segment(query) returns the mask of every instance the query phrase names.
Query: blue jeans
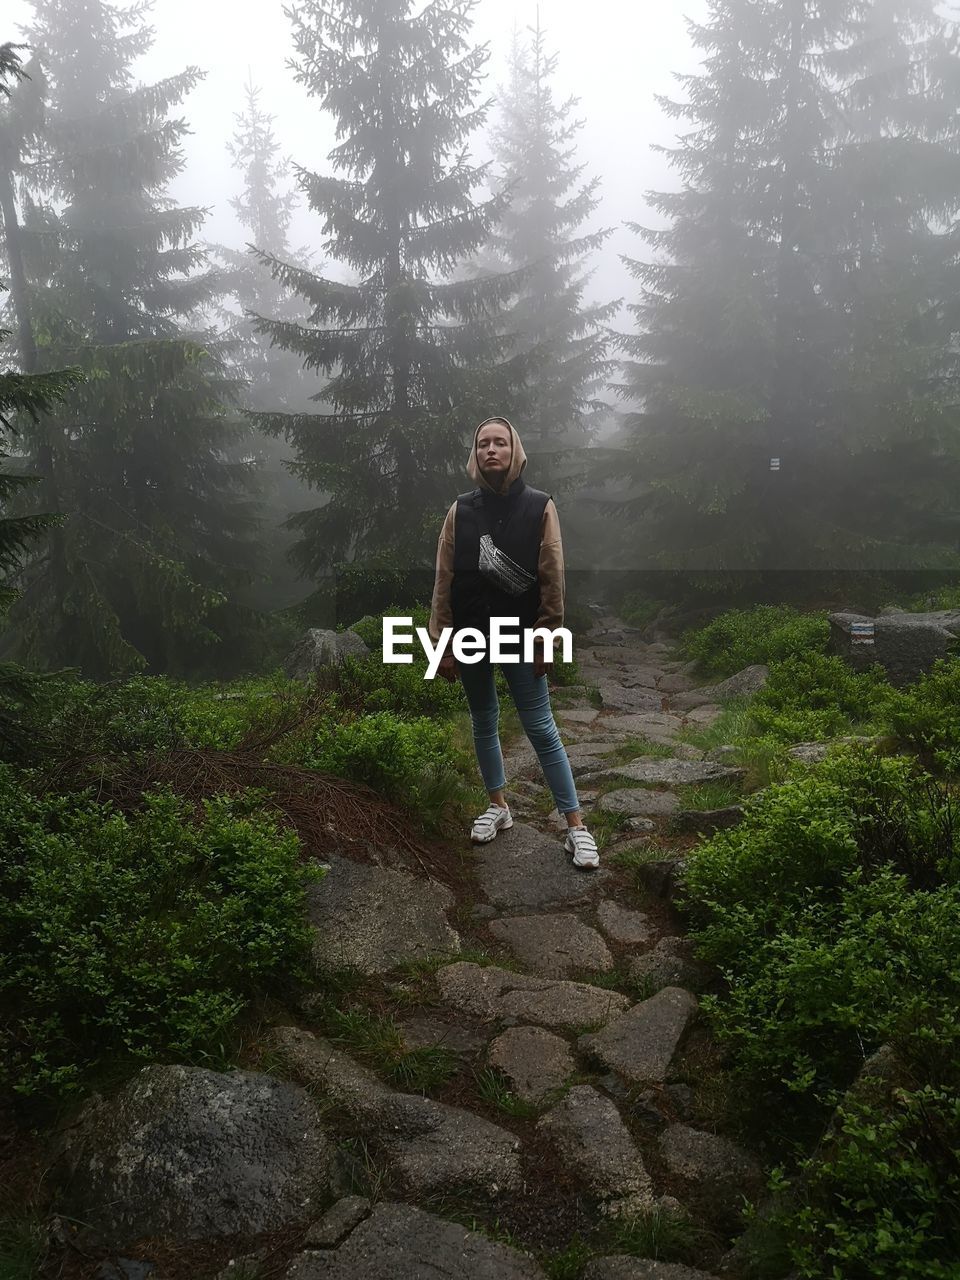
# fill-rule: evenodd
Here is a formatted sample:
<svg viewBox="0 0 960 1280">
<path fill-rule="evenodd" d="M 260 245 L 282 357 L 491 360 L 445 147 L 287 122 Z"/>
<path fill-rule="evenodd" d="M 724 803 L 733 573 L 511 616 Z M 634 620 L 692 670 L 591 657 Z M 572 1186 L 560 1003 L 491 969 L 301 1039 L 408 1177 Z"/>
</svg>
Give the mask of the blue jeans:
<svg viewBox="0 0 960 1280">
<path fill-rule="evenodd" d="M 502 668 L 526 735 L 534 749 L 561 814 L 574 812 L 580 808 L 569 760 L 552 713 L 546 674 L 534 678 L 533 663 L 522 662 L 502 663 Z M 476 753 L 483 781 L 488 792 L 503 789 L 506 780 L 498 731 L 499 707 L 493 664 L 485 654 L 480 662 L 469 664 L 457 662 L 457 671 L 467 697 L 471 715 Z"/>
</svg>

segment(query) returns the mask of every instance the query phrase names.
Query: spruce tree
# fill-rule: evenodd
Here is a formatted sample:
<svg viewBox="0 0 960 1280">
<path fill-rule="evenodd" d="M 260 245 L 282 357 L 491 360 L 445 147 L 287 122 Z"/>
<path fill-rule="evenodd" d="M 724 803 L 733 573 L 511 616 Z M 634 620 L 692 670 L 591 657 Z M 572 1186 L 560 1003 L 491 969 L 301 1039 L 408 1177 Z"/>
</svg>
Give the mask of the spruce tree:
<svg viewBox="0 0 960 1280">
<path fill-rule="evenodd" d="M 55 511 L 25 517 L 5 514 L 18 494 L 39 481 L 39 477 L 7 470 L 8 444 L 16 442 L 24 419 L 35 422 L 62 401 L 83 377 L 78 369 L 41 373 L 7 369 L 0 372 L 0 488 L 0 618 L 17 595 L 16 580 L 30 544 L 62 520 Z M 36 68 L 24 69 L 16 45 L 0 44 L 0 206 L 7 257 L 22 284 L 23 275 L 16 236 L 16 214 L 13 192 L 13 176 L 21 160 L 21 151 L 32 126 L 40 119 L 34 112 L 22 110 L 25 102 L 35 107 L 38 99 L 33 95 L 14 104 L 11 85 L 31 85 Z M 15 663 L 0 663 L 0 759 L 23 759 L 35 734 L 26 714 L 39 693 L 40 678 Z M 10 332 L 0 328 L 0 347 Z"/>
<path fill-rule="evenodd" d="M 630 524 L 630 543 L 644 547 L 649 567 L 684 570 L 691 586 L 717 586 L 707 571 L 891 567 L 891 559 L 931 554 L 914 508 L 921 492 L 938 503 L 945 419 L 929 398 L 928 369 L 947 360 L 946 328 L 925 352 L 932 316 L 946 297 L 914 255 L 930 253 L 938 235 L 930 221 L 956 205 L 960 186 L 937 169 L 955 172 L 949 129 L 936 136 L 920 98 L 903 98 L 901 123 L 888 130 L 864 131 L 866 119 L 895 120 L 896 83 L 882 73 L 857 81 L 837 60 L 838 51 L 851 49 L 868 7 L 851 0 L 785 0 L 778 5 L 712 0 L 708 22 L 689 26 L 696 45 L 706 53 L 705 72 L 680 78 L 688 92 L 687 102 L 660 101 L 669 114 L 692 124 L 668 153 L 684 179 L 682 191 L 655 194 L 654 206 L 670 220 L 665 230 L 632 226 L 663 257 L 650 263 L 624 259 L 644 288 L 634 307 L 639 332 L 623 340 L 628 359 L 618 391 L 639 407 L 627 416 L 625 466 L 635 487 L 620 505 Z M 883 178 L 905 152 L 905 121 L 911 113 L 915 159 L 926 146 L 930 165 L 914 169 L 905 217 L 911 233 L 889 241 L 889 267 L 905 290 L 894 343 L 903 358 L 881 394 L 902 407 L 924 405 L 912 428 L 899 409 L 876 431 L 879 383 L 864 374 L 886 361 L 883 312 L 890 300 L 869 292 L 879 259 L 878 242 L 863 245 L 857 229 L 864 214 L 879 225 L 896 224 L 905 194 Z M 928 46 L 918 46 L 914 9 L 885 7 L 924 79 L 933 69 Z M 912 492 L 903 483 L 899 454 L 911 435 L 917 485 Z M 872 105 L 859 122 L 848 111 L 852 101 Z"/>
<path fill-rule="evenodd" d="M 513 335 L 517 349 L 537 356 L 529 377 L 530 405 L 522 421 L 524 444 L 539 487 L 554 491 L 584 483 L 582 450 L 594 435 L 599 415 L 608 407 L 598 396 L 613 367 L 607 356 L 608 336 L 605 325 L 617 311 L 620 302 L 587 305 L 582 298 L 591 273 L 587 268 L 590 255 L 599 250 L 612 230 L 583 233 L 583 225 L 599 206 L 599 177 L 582 183 L 585 164 L 576 164 L 576 137 L 584 122 L 570 118 L 579 98 L 556 102 L 551 84 L 559 58 L 548 53 L 538 14 L 527 45 L 514 32 L 507 77 L 491 139 L 499 188 L 511 201 L 491 236 L 483 269 L 513 270 L 530 268 L 523 287 L 504 311 L 500 324 L 502 332 Z"/>
<path fill-rule="evenodd" d="M 843 48 L 826 53 L 825 70 L 841 85 L 834 166 L 828 183 L 829 208 L 844 224 L 844 269 L 825 273 L 822 289 L 845 321 L 834 386 L 835 426 L 846 447 L 816 491 L 820 528 L 850 545 L 851 534 L 861 537 L 854 550 L 870 567 L 912 570 L 960 567 L 960 362 L 956 342 L 960 272 L 956 229 L 960 200 L 960 41 L 930 0 L 877 0 L 855 7 Z"/>
<path fill-rule="evenodd" d="M 278 156 L 279 146 L 273 128 L 274 116 L 261 109 L 261 89 L 249 78 L 244 88 L 245 108 L 235 115 L 236 128 L 228 150 L 234 168 L 243 173 L 243 190 L 229 202 L 248 239 L 242 251 L 217 244 L 216 253 L 229 268 L 229 306 L 220 306 L 219 317 L 225 325 L 225 336 L 236 345 L 237 357 L 249 382 L 244 398 L 245 407 L 263 409 L 271 407 L 299 410 L 307 408 L 308 398 L 317 391 L 316 376 L 305 376 L 301 359 L 293 353 L 271 345 L 266 336 L 254 329 L 249 312 L 262 313 L 294 322 L 303 318 L 305 307 L 280 286 L 256 255 L 256 249 L 305 269 L 310 267 L 312 255 L 307 249 L 293 250 L 289 243 L 290 222 L 297 204 L 297 192 L 284 187 L 291 162 Z"/>
<path fill-rule="evenodd" d="M 210 334 L 198 327 L 199 309 L 209 306 L 221 286 L 192 237 L 203 222 L 204 210 L 177 207 L 164 190 L 183 164 L 178 142 L 188 126 L 167 115 L 201 76 L 194 67 L 155 85 L 134 84 L 131 63 L 153 43 L 142 2 L 126 9 L 98 0 L 70 7 L 53 0 L 34 0 L 34 19 L 27 32 L 49 86 L 44 139 L 32 165 L 24 222 L 32 318 L 41 369 L 77 363 L 88 376 L 66 407 L 23 435 L 43 480 L 42 502 L 65 515 L 61 541 L 26 564 L 23 597 L 11 610 L 19 652 L 45 663 L 70 662 L 97 676 L 145 668 L 182 674 L 197 668 L 229 633 L 233 660 L 257 620 L 235 603 L 235 595 L 249 580 L 258 555 L 251 464 L 229 460 L 225 449 L 246 430 L 240 418 L 228 416 L 237 386 Z"/>
<path fill-rule="evenodd" d="M 369 604 L 388 603 L 421 571 L 432 568 L 437 523 L 463 479 L 464 458 L 478 421 L 503 409 L 522 375 L 524 361 L 504 359 L 507 343 L 494 330 L 497 309 L 517 286 L 510 276 L 478 280 L 453 279 L 465 260 L 478 249 L 506 205 L 503 197 L 476 204 L 472 196 L 488 167 L 471 165 L 464 142 L 484 118 L 489 106 L 473 102 L 487 47 L 468 47 L 470 13 L 476 0 L 438 0 L 424 8 L 406 0 L 314 0 L 285 10 L 294 25 L 296 80 L 336 118 L 338 144 L 328 156 L 334 173 L 319 174 L 298 167 L 299 181 L 328 238 L 323 248 L 352 279 L 316 275 L 264 253 L 278 279 L 311 303 L 306 325 L 263 317 L 259 323 L 283 348 L 299 353 L 306 367 L 331 375 L 322 392 L 331 414 L 258 414 L 263 429 L 284 433 L 296 449 L 296 472 L 328 496 L 322 506 L 294 516 L 296 562 L 308 576 L 341 571 L 341 583 L 354 582 Z M 350 610 L 361 595 L 340 601 Z"/>
<path fill-rule="evenodd" d="M 308 309 L 300 298 L 290 296 L 256 254 L 258 250 L 308 270 L 313 255 L 305 247 L 295 251 L 289 244 L 290 224 L 299 196 L 285 184 L 291 162 L 281 157 L 271 115 L 260 104 L 261 91 L 247 75 L 244 109 L 235 115 L 236 128 L 228 148 L 234 168 L 243 173 L 243 190 L 229 201 L 248 240 L 242 251 L 220 244 L 213 248 L 227 268 L 228 293 L 217 312 L 234 360 L 246 380 L 241 402 L 244 410 L 261 411 L 309 412 L 320 384 L 315 373 L 304 370 L 301 356 L 272 344 L 267 336 L 253 326 L 252 315 L 260 314 L 295 323 L 305 319 Z M 287 604 L 303 595 L 287 557 L 295 535 L 283 526 L 290 514 L 310 504 L 310 490 L 286 465 L 292 458 L 291 446 L 281 437 L 256 430 L 240 445 L 244 456 L 255 458 L 264 498 L 264 582 L 254 597 L 268 607 Z"/>
</svg>

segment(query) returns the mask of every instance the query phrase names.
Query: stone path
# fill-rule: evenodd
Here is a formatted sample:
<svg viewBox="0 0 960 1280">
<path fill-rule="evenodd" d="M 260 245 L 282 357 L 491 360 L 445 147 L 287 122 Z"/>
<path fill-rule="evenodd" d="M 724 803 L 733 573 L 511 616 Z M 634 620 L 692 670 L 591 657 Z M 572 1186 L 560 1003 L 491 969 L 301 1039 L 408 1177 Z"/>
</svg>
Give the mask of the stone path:
<svg viewBox="0 0 960 1280">
<path fill-rule="evenodd" d="M 742 780 L 721 748 L 708 754 L 677 739 L 684 725 L 711 725 L 725 696 L 761 685 L 764 671 L 753 668 L 711 689 L 695 689 L 690 667 L 672 658 L 667 642 L 642 643 L 637 632 L 609 619 L 577 650 L 584 686 L 556 691 L 554 703 L 589 822 L 613 824 L 596 873 L 573 869 L 535 755 L 523 739 L 505 759 L 515 825 L 486 847 L 463 846 L 465 891 L 425 880 L 422 868 L 333 860 L 328 876 L 308 892 L 318 974 L 345 968 L 368 979 L 396 1016 L 409 1050 L 445 1049 L 462 1067 L 450 1088 L 427 1097 L 389 1084 L 325 1036 L 306 1001 L 302 1024 L 274 1026 L 263 1042 L 273 1075 L 233 1079 L 234 1092 L 283 1076 L 269 1135 L 243 1131 L 244 1155 L 207 1137 L 205 1178 L 241 1218 L 254 1192 L 262 1230 L 309 1221 L 270 1278 L 529 1280 L 546 1277 L 539 1242 L 554 1232 L 552 1250 L 617 1220 L 656 1213 L 687 1215 L 710 1233 L 706 1270 L 609 1251 L 582 1264 L 580 1280 L 708 1280 L 724 1271 L 724 1254 L 736 1236 L 739 1193 L 759 1188 L 759 1167 L 751 1155 L 711 1131 L 679 1069 L 692 1041 L 709 1046 L 697 1001 L 714 976 L 693 958 L 670 904 L 678 864 L 697 834 L 739 820 L 736 804 L 708 813 L 684 810 L 677 788 L 692 783 Z M 118 1245 L 124 1236 L 123 1196 L 137 1188 L 139 1234 L 159 1233 L 176 1207 L 158 1205 L 146 1166 L 110 1178 L 98 1167 L 95 1195 L 116 1205 L 108 1224 Z M 106 1126 L 118 1151 L 128 1130 L 142 1134 L 151 1114 L 144 1100 L 130 1093 L 115 1103 Z M 207 1134 L 218 1103 L 213 1072 L 182 1119 Z M 96 1163 L 68 1136 L 65 1145 L 76 1183 L 71 1207 L 84 1218 L 83 1174 Z M 260 1276 L 262 1249 L 222 1270 L 222 1279 Z M 305 1178 L 304 1152 L 334 1149 L 334 1160 L 317 1158 L 314 1184 Z M 263 1206 L 263 1182 L 278 1177 L 276 1203 Z M 629 758 L 623 746 L 639 736 L 652 745 Z M 282 1144 L 283 1160 L 272 1160 L 268 1138 Z M 489 1087 L 485 1098 L 470 1084 L 482 1074 Z M 312 1144 L 293 1158 L 301 1131 Z M 320 1127 L 303 1117 L 316 1105 Z M 309 1203 L 329 1207 L 310 1218 Z M 184 1191 L 193 1217 L 202 1211 Z"/>
</svg>

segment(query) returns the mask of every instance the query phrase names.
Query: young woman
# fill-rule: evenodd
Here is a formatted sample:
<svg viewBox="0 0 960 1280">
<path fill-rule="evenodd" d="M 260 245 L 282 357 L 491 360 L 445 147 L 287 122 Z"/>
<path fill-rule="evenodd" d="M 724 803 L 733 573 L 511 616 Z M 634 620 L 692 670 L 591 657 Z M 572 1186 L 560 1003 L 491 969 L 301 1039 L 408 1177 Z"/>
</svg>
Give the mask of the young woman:
<svg viewBox="0 0 960 1280">
<path fill-rule="evenodd" d="M 453 682 L 459 675 L 469 703 L 478 765 L 492 804 L 472 825 L 471 840 L 484 844 L 514 823 L 503 792 L 506 780 L 498 732 L 499 707 L 489 649 L 490 618 L 519 618 L 519 631 L 536 626 L 553 630 L 563 624 L 564 572 L 559 519 L 552 497 L 527 485 L 521 475 L 528 461 L 516 430 L 506 418 L 495 417 L 484 420 L 476 430 L 466 470 L 479 488 L 458 496 L 448 511 L 438 541 L 436 571 L 429 631 L 435 645 L 444 627 L 478 629 L 487 639 L 487 650 L 479 662 L 458 664 L 449 651 L 442 659 L 437 673 Z M 583 823 L 571 768 L 553 717 L 545 669 L 547 662 L 543 642 L 537 641 L 532 662 L 504 662 L 500 664 L 525 731 L 568 828 L 564 846 L 578 868 L 596 868 L 599 864 L 597 845 Z"/>
</svg>

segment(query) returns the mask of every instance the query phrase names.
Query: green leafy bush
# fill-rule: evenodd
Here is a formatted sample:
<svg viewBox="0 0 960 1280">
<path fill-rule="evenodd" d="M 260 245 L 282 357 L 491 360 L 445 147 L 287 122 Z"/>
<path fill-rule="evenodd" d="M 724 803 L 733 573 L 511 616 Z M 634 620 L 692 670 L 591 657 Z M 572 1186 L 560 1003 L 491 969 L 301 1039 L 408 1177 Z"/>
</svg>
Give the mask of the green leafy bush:
<svg viewBox="0 0 960 1280">
<path fill-rule="evenodd" d="M 226 751 L 235 750 L 244 740 L 291 722 L 295 723 L 298 717 L 317 712 L 316 691 L 308 683 L 288 678 L 279 670 L 268 676 L 221 684 L 209 684 L 183 690 L 182 723 L 186 743 L 190 748 Z"/>
<path fill-rule="evenodd" d="M 464 696 L 461 685 L 438 676 L 431 680 L 424 679 L 427 664 L 422 652 L 414 649 L 412 664 L 384 664 L 379 652 L 363 657 L 349 656 L 336 666 L 324 669 L 318 676 L 318 686 L 335 692 L 343 707 L 369 712 L 389 711 L 397 715 L 411 717 L 426 716 L 441 720 L 449 718 L 464 706 Z"/>
<path fill-rule="evenodd" d="M 47 685 L 44 712 L 49 718 L 50 727 L 67 750 L 77 755 L 108 755 L 175 749 L 187 745 L 186 710 L 189 696 L 187 686 L 166 677 L 136 677 L 100 684 L 65 673 Z"/>
<path fill-rule="evenodd" d="M 311 936 L 303 912 L 305 882 L 322 874 L 314 867 L 300 865 L 298 839 L 261 812 L 263 794 L 207 799 L 198 818 L 184 801 L 164 790 L 145 794 L 142 811 L 131 817 L 82 796 L 34 797 L 12 769 L 0 767 L 0 978 L 2 1082 L 17 1093 L 52 1099 L 79 1090 L 88 1071 L 112 1056 L 152 1059 L 169 1053 L 188 1060 L 217 1061 L 224 1038 L 260 986 L 306 978 Z"/>
<path fill-rule="evenodd" d="M 165 677 L 138 677 L 101 684 L 64 673 L 46 681 L 35 715 L 63 751 L 78 756 L 110 756 L 191 748 L 233 751 L 247 735 L 266 730 L 286 718 L 295 720 L 298 708 L 305 713 L 309 703 L 316 709 L 316 691 L 306 683 L 287 678 L 278 670 L 269 676 L 191 686 Z"/>
<path fill-rule="evenodd" d="M 810 740 L 822 740 L 848 732 L 851 726 L 867 722 L 882 727 L 887 724 L 889 707 L 897 695 L 878 663 L 861 674 L 853 672 L 841 658 L 807 650 L 772 663 L 767 682 L 756 694 L 750 706 L 751 719 L 760 735 L 767 735 L 788 743 Z"/>
<path fill-rule="evenodd" d="M 625 593 L 615 611 L 625 622 L 632 626 L 641 627 L 651 623 L 665 606 L 667 601 L 651 596 L 643 591 L 634 590 Z"/>
<path fill-rule="evenodd" d="M 921 612 L 960 609 L 960 585 L 945 585 L 933 591 L 929 590 L 919 591 L 902 606 L 905 610 L 912 612 Z"/>
<path fill-rule="evenodd" d="M 916 748 L 929 751 L 938 765 L 947 772 L 960 772 L 960 657 L 936 660 L 932 669 L 912 685 L 899 691 L 890 704 L 888 719 L 893 731 Z"/>
<path fill-rule="evenodd" d="M 826 612 L 802 613 L 789 606 L 757 605 L 750 609 L 727 611 L 703 627 L 683 634 L 678 643 L 678 651 L 689 660 L 695 659 L 706 677 L 725 678 L 749 665 L 773 663 L 795 655 L 824 654 L 829 636 L 829 625 Z"/>
<path fill-rule="evenodd" d="M 449 768 L 456 754 L 450 728 L 424 717 L 408 721 L 388 711 L 361 715 L 352 721 L 325 723 L 313 730 L 309 737 L 296 744 L 296 759 L 285 761 L 285 748 L 273 753 L 274 758 L 368 784 L 390 799 L 414 807 L 433 776 Z"/>
<path fill-rule="evenodd" d="M 799 1276 L 835 1280 L 956 1280 L 960 1255 L 960 1168 L 956 1154 L 960 1147 L 960 1093 L 926 1084 L 915 1089 L 897 1088 L 881 1100 L 848 1100 L 837 1113 L 838 1136 L 801 1167 L 798 1180 L 803 1192 L 801 1203 L 780 1217 Z"/>
<path fill-rule="evenodd" d="M 726 975 L 727 992 L 706 1001 L 721 1039 L 731 1047 L 738 1070 L 766 1087 L 814 1093 L 845 1085 L 869 1047 L 890 1038 L 909 1056 L 931 1059 L 930 1028 L 936 1028 L 937 1043 L 960 1046 L 953 1009 L 960 997 L 960 898 L 957 891 L 960 839 L 950 795 L 908 759 L 848 748 L 838 750 L 814 770 L 800 765 L 786 782 L 747 802 L 744 822 L 700 844 L 684 875 L 684 893 L 700 954 Z"/>
</svg>

